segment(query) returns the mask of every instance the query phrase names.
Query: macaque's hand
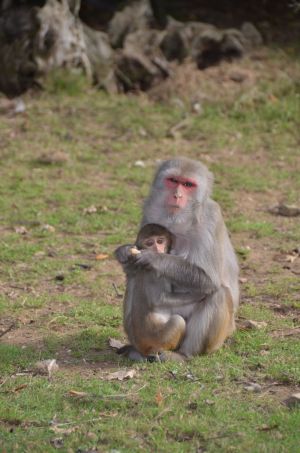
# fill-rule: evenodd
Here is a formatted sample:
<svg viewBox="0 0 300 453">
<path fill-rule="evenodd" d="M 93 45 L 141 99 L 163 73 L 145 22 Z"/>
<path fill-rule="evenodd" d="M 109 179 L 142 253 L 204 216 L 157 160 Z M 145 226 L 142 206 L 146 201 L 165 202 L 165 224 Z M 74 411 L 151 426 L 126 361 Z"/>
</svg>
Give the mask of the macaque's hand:
<svg viewBox="0 0 300 453">
<path fill-rule="evenodd" d="M 158 258 L 159 258 L 159 254 L 150 250 L 142 250 L 139 254 L 134 255 L 134 261 L 136 266 L 145 269 L 153 269 L 155 268 L 155 264 Z"/>
<path fill-rule="evenodd" d="M 114 253 L 116 258 L 119 262 L 120 264 L 125 265 L 133 262 L 133 255 L 131 251 L 134 247 L 133 245 L 124 245 L 117 248 Z"/>
</svg>

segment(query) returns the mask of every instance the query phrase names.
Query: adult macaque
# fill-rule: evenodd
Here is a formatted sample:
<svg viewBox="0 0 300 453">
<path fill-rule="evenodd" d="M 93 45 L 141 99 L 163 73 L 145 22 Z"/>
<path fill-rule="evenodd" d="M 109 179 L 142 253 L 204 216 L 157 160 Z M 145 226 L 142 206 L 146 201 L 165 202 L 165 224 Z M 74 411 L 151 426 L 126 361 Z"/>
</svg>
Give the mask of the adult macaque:
<svg viewBox="0 0 300 453">
<path fill-rule="evenodd" d="M 182 316 L 171 312 L 178 306 L 194 303 L 195 297 L 194 293 L 177 294 L 172 292 L 171 284 L 166 278 L 159 276 L 155 270 L 134 266 L 124 265 L 127 281 L 126 292 L 124 300 L 124 327 L 132 346 L 126 347 L 124 352 L 131 357 L 136 358 L 135 350 L 143 356 L 156 354 L 165 350 L 176 350 L 185 334 L 186 323 Z M 130 248 L 131 256 L 128 260 L 134 262 L 137 255 L 143 254 L 146 249 L 156 253 L 164 254 L 169 253 L 172 245 L 172 235 L 166 228 L 156 224 L 146 224 L 139 232 L 136 240 L 135 247 Z"/>
<path fill-rule="evenodd" d="M 180 299 L 186 292 L 195 293 L 194 303 L 176 307 L 176 313 L 184 318 L 186 323 L 186 332 L 177 352 L 172 354 L 173 358 L 191 357 L 197 354 L 212 352 L 220 348 L 224 341 L 235 329 L 234 314 L 239 304 L 238 263 L 224 223 L 219 205 L 210 198 L 213 179 L 212 175 L 202 163 L 184 158 L 178 158 L 163 162 L 156 173 L 150 194 L 145 203 L 143 213 L 142 226 L 149 223 L 155 223 L 165 226 L 174 236 L 175 240 L 170 254 L 160 254 L 147 250 L 131 259 L 130 246 L 123 246 L 118 249 L 116 255 L 120 263 L 133 269 L 152 269 L 172 283 L 176 297 Z"/>
</svg>

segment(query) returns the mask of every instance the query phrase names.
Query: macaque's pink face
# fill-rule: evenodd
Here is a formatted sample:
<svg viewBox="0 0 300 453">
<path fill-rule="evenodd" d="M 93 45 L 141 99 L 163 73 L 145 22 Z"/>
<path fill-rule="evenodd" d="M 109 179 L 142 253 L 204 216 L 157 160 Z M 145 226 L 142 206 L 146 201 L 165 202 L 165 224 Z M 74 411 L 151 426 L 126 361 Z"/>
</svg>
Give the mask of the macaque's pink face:
<svg viewBox="0 0 300 453">
<path fill-rule="evenodd" d="M 192 179 L 179 176 L 168 176 L 165 180 L 165 185 L 167 193 L 166 200 L 166 206 L 169 212 L 175 214 L 181 210 L 181 209 L 185 208 L 196 191 L 197 187 L 196 181 Z"/>
<path fill-rule="evenodd" d="M 145 249 L 149 249 L 155 252 L 160 253 L 166 253 L 167 251 L 168 245 L 168 241 L 166 237 L 164 236 L 157 236 L 153 235 L 145 239 L 142 243 L 143 248 Z"/>
</svg>

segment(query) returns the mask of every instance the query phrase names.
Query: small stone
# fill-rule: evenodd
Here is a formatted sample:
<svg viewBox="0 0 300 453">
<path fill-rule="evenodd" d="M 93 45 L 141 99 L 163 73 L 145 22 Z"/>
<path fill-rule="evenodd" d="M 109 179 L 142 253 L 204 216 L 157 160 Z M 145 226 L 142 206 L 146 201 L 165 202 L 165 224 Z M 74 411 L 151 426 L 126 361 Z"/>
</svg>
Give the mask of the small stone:
<svg viewBox="0 0 300 453">
<path fill-rule="evenodd" d="M 241 31 L 249 44 L 253 47 L 261 46 L 263 43 L 263 39 L 261 34 L 253 24 L 249 22 L 246 22 L 242 24 Z"/>
<path fill-rule="evenodd" d="M 135 160 L 134 166 L 136 167 L 145 168 L 146 166 L 145 162 L 141 160 L 137 160 L 136 162 Z"/>
<path fill-rule="evenodd" d="M 261 385 L 260 385 L 256 383 L 249 383 L 248 385 L 244 386 L 244 389 L 247 391 L 255 393 L 259 393 L 263 390 L 262 389 Z"/>
<path fill-rule="evenodd" d="M 19 98 L 15 100 L 15 105 L 14 112 L 17 114 L 24 113 L 26 111 L 26 107 L 24 101 L 21 99 Z"/>
<path fill-rule="evenodd" d="M 58 151 L 54 151 L 56 152 L 47 152 L 43 153 L 38 157 L 37 162 L 41 164 L 47 165 L 58 164 L 62 164 L 68 161 L 69 160 L 69 156 L 64 152 Z"/>
<path fill-rule="evenodd" d="M 203 113 L 203 108 L 200 102 L 193 102 L 192 105 L 192 111 L 195 113 L 199 114 L 199 115 Z"/>
<path fill-rule="evenodd" d="M 54 226 L 48 224 L 44 224 L 43 226 L 42 224 L 42 230 L 45 231 L 52 233 L 56 232 L 55 231 L 55 227 L 52 227 Z"/>
<path fill-rule="evenodd" d="M 139 130 L 139 135 L 142 137 L 146 137 L 148 136 L 147 132 L 144 128 L 140 127 Z"/>
<path fill-rule="evenodd" d="M 240 71 L 234 70 L 236 71 L 232 71 L 229 75 L 229 78 L 233 81 L 237 83 L 241 83 L 246 80 L 248 76 L 244 73 Z"/>
<path fill-rule="evenodd" d="M 283 401 L 285 405 L 286 405 L 290 408 L 299 407 L 300 403 L 300 393 L 294 393 L 296 394 L 292 394 L 290 397 Z"/>
</svg>

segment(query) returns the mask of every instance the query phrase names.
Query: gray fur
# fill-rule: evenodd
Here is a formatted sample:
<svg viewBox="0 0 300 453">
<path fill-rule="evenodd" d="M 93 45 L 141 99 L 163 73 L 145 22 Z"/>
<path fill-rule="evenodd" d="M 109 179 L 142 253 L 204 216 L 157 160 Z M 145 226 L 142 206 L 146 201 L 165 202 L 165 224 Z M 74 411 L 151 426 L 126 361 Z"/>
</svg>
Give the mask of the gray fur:
<svg viewBox="0 0 300 453">
<path fill-rule="evenodd" d="M 145 202 L 143 211 L 142 226 L 149 223 L 159 224 L 167 228 L 175 236 L 175 242 L 171 251 L 171 255 L 159 255 L 147 250 L 130 263 L 130 267 L 134 273 L 139 269 L 151 269 L 168 282 L 172 284 L 176 295 L 176 299 L 180 299 L 186 292 L 194 295 L 194 303 L 188 305 L 182 304 L 172 308 L 172 313 L 181 314 L 186 322 L 186 334 L 178 352 L 187 357 L 208 351 L 207 346 L 222 328 L 222 319 L 226 318 L 228 310 L 228 304 L 232 303 L 232 312 L 235 312 L 239 304 L 238 263 L 218 204 L 210 198 L 213 179 L 212 175 L 202 163 L 184 158 L 177 158 L 162 163 L 157 172 L 149 195 Z M 190 203 L 176 215 L 168 215 L 164 203 L 165 191 L 164 180 L 169 175 L 182 176 L 196 179 L 198 186 L 197 191 Z M 128 255 L 123 249 L 121 260 L 128 265 Z M 131 308 L 127 307 L 125 316 L 133 316 Z M 135 290 L 130 288 L 131 299 L 134 300 Z M 162 299 L 156 294 L 158 305 Z M 232 330 L 234 330 L 234 322 L 232 314 Z"/>
</svg>

